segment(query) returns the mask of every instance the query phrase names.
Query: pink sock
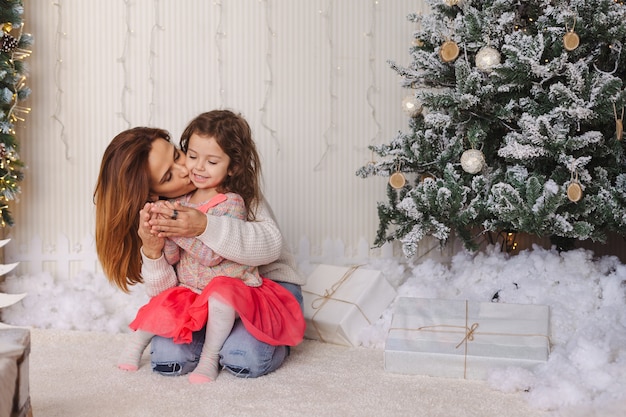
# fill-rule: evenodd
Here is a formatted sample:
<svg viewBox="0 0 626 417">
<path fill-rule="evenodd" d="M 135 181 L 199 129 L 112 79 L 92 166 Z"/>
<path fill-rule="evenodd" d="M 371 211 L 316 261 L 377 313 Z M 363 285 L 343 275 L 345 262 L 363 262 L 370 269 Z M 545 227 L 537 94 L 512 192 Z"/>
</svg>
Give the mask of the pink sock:
<svg viewBox="0 0 626 417">
<path fill-rule="evenodd" d="M 194 370 L 189 376 L 190 383 L 195 384 L 199 384 L 206 383 L 214 381 L 217 377 L 219 372 L 219 354 L 215 355 L 211 354 L 205 354 L 204 349 L 203 351 L 198 364 Z"/>
<path fill-rule="evenodd" d="M 145 331 L 137 330 L 130 335 L 128 342 L 121 354 L 117 365 L 119 369 L 130 371 L 136 371 L 138 370 L 142 354 L 154 335 Z"/>
<path fill-rule="evenodd" d="M 224 342 L 230 333 L 234 324 L 236 317 L 236 312 L 232 307 L 212 295 L 208 301 L 208 307 L 209 311 L 205 337 L 205 341 L 198 365 L 189 376 L 189 381 L 194 384 L 199 384 L 213 381 L 217 378 L 219 371 L 219 352 Z"/>
</svg>

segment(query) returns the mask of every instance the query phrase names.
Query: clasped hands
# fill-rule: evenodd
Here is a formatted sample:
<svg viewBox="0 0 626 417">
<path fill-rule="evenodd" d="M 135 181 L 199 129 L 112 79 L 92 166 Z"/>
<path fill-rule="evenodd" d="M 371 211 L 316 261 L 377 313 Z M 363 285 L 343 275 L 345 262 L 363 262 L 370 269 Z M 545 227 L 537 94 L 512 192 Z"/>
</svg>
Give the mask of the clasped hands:
<svg viewBox="0 0 626 417">
<path fill-rule="evenodd" d="M 140 236 L 143 234 L 149 234 L 154 237 L 160 238 L 173 237 L 195 237 L 203 233 L 207 224 L 206 214 L 194 208 L 182 206 L 179 202 L 162 201 L 148 202 L 140 212 Z"/>
</svg>

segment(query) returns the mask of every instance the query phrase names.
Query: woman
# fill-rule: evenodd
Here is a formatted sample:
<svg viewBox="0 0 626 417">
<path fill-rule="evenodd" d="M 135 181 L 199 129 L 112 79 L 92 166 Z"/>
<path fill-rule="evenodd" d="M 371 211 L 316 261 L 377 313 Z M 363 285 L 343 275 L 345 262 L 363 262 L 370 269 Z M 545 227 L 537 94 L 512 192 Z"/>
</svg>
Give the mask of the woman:
<svg viewBox="0 0 626 417">
<path fill-rule="evenodd" d="M 301 305 L 302 299 L 300 286 L 304 283 L 304 278 L 298 274 L 293 257 L 284 243 L 270 207 L 264 200 L 256 208 L 255 221 L 249 222 L 225 216 L 211 216 L 191 208 L 179 206 L 174 207 L 166 203 L 150 204 L 160 198 L 174 198 L 192 191 L 194 187 L 184 166 L 185 155 L 173 146 L 167 131 L 160 129 L 141 127 L 127 130 L 116 136 L 105 150 L 94 194 L 96 209 L 96 249 L 105 274 L 110 280 L 126 292 L 131 285 L 144 282 L 148 296 L 154 296 L 166 288 L 159 287 L 165 282 L 176 283 L 177 279 L 173 268 L 167 264 L 162 254 L 165 236 L 196 237 L 222 257 L 241 263 L 258 267 L 261 274 L 283 286 L 292 293 Z M 220 364 L 236 376 L 257 377 L 276 370 L 288 355 L 288 347 L 268 345 L 255 339 L 238 320 L 220 352 Z M 170 339 L 155 337 L 152 342 L 151 359 L 153 370 L 165 375 L 179 375 L 188 373 L 195 368 L 204 342 L 204 331 L 194 332 L 192 343 L 182 345 L 176 344 Z"/>
</svg>

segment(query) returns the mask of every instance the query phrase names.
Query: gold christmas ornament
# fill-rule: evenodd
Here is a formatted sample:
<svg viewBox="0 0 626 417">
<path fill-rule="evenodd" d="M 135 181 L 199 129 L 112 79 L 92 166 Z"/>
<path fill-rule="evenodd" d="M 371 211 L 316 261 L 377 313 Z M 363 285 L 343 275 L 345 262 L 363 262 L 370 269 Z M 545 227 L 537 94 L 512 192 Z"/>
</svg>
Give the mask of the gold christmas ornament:
<svg viewBox="0 0 626 417">
<path fill-rule="evenodd" d="M 568 29 L 566 23 L 566 32 L 563 38 L 563 42 L 564 48 L 568 51 L 572 51 L 576 49 L 579 45 L 580 41 L 579 36 L 574 32 L 574 28 L 576 23 L 576 19 L 574 17 L 574 23 L 571 29 Z"/>
<path fill-rule="evenodd" d="M 483 153 L 479 150 L 474 149 L 470 149 L 463 152 L 460 159 L 461 165 L 464 171 L 471 174 L 475 174 L 479 172 L 484 168 L 485 164 L 485 159 Z"/>
<path fill-rule="evenodd" d="M 569 200 L 573 202 L 577 202 L 581 199 L 583 194 L 581 185 L 578 181 L 578 175 L 577 171 L 572 173 L 572 177 L 569 184 L 567 188 L 567 196 Z"/>
<path fill-rule="evenodd" d="M 422 103 L 413 95 L 407 95 L 402 102 L 402 108 L 405 113 L 406 114 L 411 117 L 415 117 L 421 114 L 423 107 Z"/>
<path fill-rule="evenodd" d="M 2 24 L 2 31 L 6 33 L 7 33 L 11 32 L 12 28 L 12 24 L 9 22 Z"/>
<path fill-rule="evenodd" d="M 459 4 L 460 2 L 460 0 L 444 0 L 444 3 L 449 6 L 451 7 Z"/>
<path fill-rule="evenodd" d="M 406 179 L 404 175 L 400 172 L 395 172 L 395 173 L 391 175 L 389 179 L 389 183 L 393 188 L 398 189 L 403 188 L 406 183 Z"/>
<path fill-rule="evenodd" d="M 577 183 L 570 183 L 567 189 L 567 195 L 569 200 L 573 202 L 578 202 L 582 197 L 582 190 L 581 186 Z"/>
<path fill-rule="evenodd" d="M 563 41 L 564 47 L 567 51 L 572 51 L 576 49 L 579 45 L 580 41 L 579 36 L 572 30 L 566 33 L 563 37 Z"/>
<path fill-rule="evenodd" d="M 492 72 L 493 68 L 500 64 L 501 60 L 501 56 L 498 50 L 494 48 L 489 46 L 485 46 L 478 51 L 475 58 L 476 67 L 480 70 L 487 73 Z"/>
<path fill-rule="evenodd" d="M 459 53 L 459 47 L 455 42 L 451 40 L 446 40 L 441 46 L 439 52 L 440 58 L 446 63 L 454 61 L 458 57 Z"/>
</svg>

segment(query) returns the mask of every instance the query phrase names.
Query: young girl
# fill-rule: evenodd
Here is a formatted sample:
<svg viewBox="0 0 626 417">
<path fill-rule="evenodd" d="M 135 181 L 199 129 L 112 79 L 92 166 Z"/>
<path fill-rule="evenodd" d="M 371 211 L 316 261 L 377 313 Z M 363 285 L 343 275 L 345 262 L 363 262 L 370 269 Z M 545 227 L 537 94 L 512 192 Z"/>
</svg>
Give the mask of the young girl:
<svg viewBox="0 0 626 417">
<path fill-rule="evenodd" d="M 173 338 L 176 343 L 190 343 L 193 331 L 200 330 L 206 323 L 206 337 L 198 365 L 188 378 L 193 383 L 202 383 L 215 380 L 219 371 L 219 351 L 232 328 L 236 318 L 240 317 L 249 332 L 259 340 L 269 344 L 294 346 L 303 339 L 305 325 L 300 306 L 294 296 L 279 284 L 259 276 L 258 268 L 239 264 L 215 253 L 196 238 L 172 238 L 165 241 L 164 254 L 169 264 L 176 265 L 179 285 L 161 292 L 140 309 L 130 326 L 134 331 L 131 341 L 122 354 L 117 367 L 126 370 L 137 370 L 142 353 L 154 335 Z M 197 190 L 178 199 L 176 204 L 191 206 L 214 215 L 225 215 L 254 221 L 253 212 L 260 200 L 260 168 L 259 159 L 248 123 L 240 116 L 226 110 L 202 113 L 188 125 L 181 138 L 181 148 L 186 154 L 186 167 Z"/>
</svg>

